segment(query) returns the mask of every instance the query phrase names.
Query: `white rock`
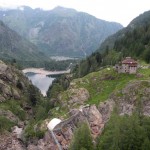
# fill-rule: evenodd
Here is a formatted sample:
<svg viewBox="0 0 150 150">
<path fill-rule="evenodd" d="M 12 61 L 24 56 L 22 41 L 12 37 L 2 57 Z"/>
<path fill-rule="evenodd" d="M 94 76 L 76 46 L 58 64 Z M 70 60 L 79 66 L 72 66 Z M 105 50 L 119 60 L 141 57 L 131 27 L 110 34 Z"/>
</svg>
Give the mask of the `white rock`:
<svg viewBox="0 0 150 150">
<path fill-rule="evenodd" d="M 61 122 L 61 120 L 57 118 L 53 118 L 48 124 L 48 126 L 47 124 L 48 129 L 52 131 L 55 127 L 57 125 Z"/>
</svg>

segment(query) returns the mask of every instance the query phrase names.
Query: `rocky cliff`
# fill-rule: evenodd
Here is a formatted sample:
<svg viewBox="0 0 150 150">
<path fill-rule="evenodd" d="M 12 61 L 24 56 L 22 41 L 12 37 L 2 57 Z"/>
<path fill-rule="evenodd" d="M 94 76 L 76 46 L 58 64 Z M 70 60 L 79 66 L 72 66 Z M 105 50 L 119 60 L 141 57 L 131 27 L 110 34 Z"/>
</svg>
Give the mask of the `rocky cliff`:
<svg viewBox="0 0 150 150">
<path fill-rule="evenodd" d="M 33 108 L 30 96 L 31 96 L 31 88 L 29 87 L 33 87 L 31 83 L 27 78 L 25 75 L 23 75 L 22 71 L 17 70 L 14 66 L 7 65 L 1 61 L 0 62 L 0 149 L 3 150 L 9 149 L 14 150 L 18 150 L 23 149 L 26 147 L 20 139 L 22 139 L 23 131 L 29 120 L 34 116 L 32 107 Z"/>
<path fill-rule="evenodd" d="M 20 100 L 21 98 L 21 93 L 22 91 L 20 90 L 26 90 L 26 86 L 28 83 L 28 81 L 26 77 L 25 76 L 23 77 L 21 71 L 19 71 L 13 67 L 10 67 L 6 65 L 6 64 L 1 61 L 0 62 L 0 102 L 4 102 L 9 100 L 12 99 Z M 21 78 L 20 80 L 20 75 L 21 77 L 22 75 L 23 79 Z"/>
</svg>

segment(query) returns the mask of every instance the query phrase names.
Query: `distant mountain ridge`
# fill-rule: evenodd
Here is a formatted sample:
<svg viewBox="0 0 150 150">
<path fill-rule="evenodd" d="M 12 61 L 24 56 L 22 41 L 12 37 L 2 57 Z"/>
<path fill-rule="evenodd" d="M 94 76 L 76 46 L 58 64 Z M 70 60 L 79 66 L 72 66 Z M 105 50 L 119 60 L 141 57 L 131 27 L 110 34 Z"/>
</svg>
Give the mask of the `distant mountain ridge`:
<svg viewBox="0 0 150 150">
<path fill-rule="evenodd" d="M 41 9 L 33 9 L 29 7 L 23 6 L 17 9 L 7 10 L 0 10 L 0 19 L 4 21 L 8 26 L 38 46 L 40 50 L 48 55 L 69 56 L 85 56 L 90 54 L 97 49 L 99 45 L 103 42 L 105 38 L 121 29 L 123 26 L 118 23 L 103 21 L 105 20 L 98 19 L 86 13 L 81 12 L 77 12 L 77 11 L 73 9 L 65 8 L 59 6 L 49 11 L 45 11 Z"/>
</svg>

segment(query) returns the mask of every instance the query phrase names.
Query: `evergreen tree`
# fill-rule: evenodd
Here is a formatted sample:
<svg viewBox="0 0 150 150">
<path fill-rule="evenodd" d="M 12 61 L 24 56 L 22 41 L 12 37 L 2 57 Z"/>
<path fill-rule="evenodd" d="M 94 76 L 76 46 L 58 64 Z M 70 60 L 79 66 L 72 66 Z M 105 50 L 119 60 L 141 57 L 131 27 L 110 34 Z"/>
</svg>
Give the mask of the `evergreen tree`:
<svg viewBox="0 0 150 150">
<path fill-rule="evenodd" d="M 40 96 L 39 91 L 36 87 L 31 84 L 30 86 L 29 84 L 29 98 L 32 105 L 33 106 L 35 106 L 40 99 Z"/>
<path fill-rule="evenodd" d="M 73 139 L 70 146 L 70 150 L 93 150 L 94 148 L 92 140 L 92 138 L 89 127 L 88 126 L 86 123 L 84 123 L 75 131 Z"/>
<path fill-rule="evenodd" d="M 145 141 L 146 136 L 147 138 L 146 132 L 146 128 L 144 128 L 144 126 L 140 124 L 139 117 L 138 115 L 134 114 L 131 116 L 119 116 L 116 114 L 112 116 L 102 135 L 98 138 L 97 146 L 97 150 L 143 150 L 142 147 L 143 147 L 147 144 L 148 146 L 148 142 L 147 140 Z M 143 144 L 144 143 L 146 144 Z"/>
<path fill-rule="evenodd" d="M 142 146 L 142 150 L 150 150 L 150 140 L 147 138 L 146 137 Z"/>
</svg>

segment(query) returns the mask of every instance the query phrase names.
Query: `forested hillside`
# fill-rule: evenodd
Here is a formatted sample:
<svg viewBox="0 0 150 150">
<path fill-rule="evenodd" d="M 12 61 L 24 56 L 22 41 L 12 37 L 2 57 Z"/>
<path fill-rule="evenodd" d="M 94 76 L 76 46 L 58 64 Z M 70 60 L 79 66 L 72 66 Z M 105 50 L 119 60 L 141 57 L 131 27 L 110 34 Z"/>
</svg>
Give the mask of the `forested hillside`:
<svg viewBox="0 0 150 150">
<path fill-rule="evenodd" d="M 28 41 L 23 38 L 14 31 L 9 28 L 1 21 L 0 22 L 0 58 L 6 60 L 10 60 L 14 59 L 28 61 L 32 61 L 47 60 L 48 58 L 42 53 L 41 53 L 35 45 Z"/>
<path fill-rule="evenodd" d="M 120 57 L 131 56 L 135 58 L 141 59 L 147 61 L 145 62 L 150 63 L 150 11 L 147 11 L 136 18 L 125 28 L 113 35 L 104 41 L 98 50 L 99 52 L 102 51 L 106 50 L 108 53 L 108 50 L 113 50 L 117 53 L 121 53 L 119 55 Z"/>
</svg>

